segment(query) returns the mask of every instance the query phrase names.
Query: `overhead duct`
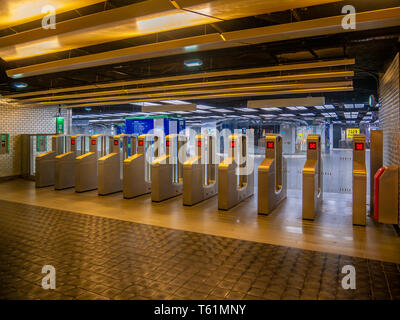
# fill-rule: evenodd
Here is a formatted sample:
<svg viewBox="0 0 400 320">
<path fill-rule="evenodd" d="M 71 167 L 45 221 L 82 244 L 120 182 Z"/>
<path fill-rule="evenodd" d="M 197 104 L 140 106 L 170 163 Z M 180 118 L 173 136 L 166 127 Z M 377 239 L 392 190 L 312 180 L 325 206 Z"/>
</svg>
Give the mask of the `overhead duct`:
<svg viewBox="0 0 400 320">
<path fill-rule="evenodd" d="M 343 29 L 342 24 L 343 15 L 331 17 L 271 26 L 223 33 L 225 40 L 221 38 L 219 33 L 205 35 L 161 42 L 110 51 L 67 59 L 54 61 L 13 69 L 7 71 L 8 76 L 12 77 L 16 75 L 20 77 L 26 77 L 57 72 L 87 68 L 123 62 L 140 60 L 163 56 L 167 56 L 186 53 L 185 48 L 190 47 L 196 49 L 193 51 L 203 51 L 279 41 L 340 33 L 355 32 L 351 29 Z M 357 27 L 356 31 L 361 31 L 373 29 L 392 27 L 400 25 L 400 7 L 357 13 L 356 15 Z"/>
</svg>

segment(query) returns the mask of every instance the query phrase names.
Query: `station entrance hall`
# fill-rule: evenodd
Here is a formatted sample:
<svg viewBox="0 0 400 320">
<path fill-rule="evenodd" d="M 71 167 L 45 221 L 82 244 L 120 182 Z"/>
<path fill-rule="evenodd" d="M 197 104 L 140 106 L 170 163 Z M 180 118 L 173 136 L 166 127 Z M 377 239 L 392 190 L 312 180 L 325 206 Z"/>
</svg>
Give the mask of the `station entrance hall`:
<svg viewBox="0 0 400 320">
<path fill-rule="evenodd" d="M 399 219 L 400 111 L 400 9 L 398 1 L 276 0 L 53 0 L 43 1 L 0 0 L 0 300 L 400 300 L 400 223 Z"/>
</svg>

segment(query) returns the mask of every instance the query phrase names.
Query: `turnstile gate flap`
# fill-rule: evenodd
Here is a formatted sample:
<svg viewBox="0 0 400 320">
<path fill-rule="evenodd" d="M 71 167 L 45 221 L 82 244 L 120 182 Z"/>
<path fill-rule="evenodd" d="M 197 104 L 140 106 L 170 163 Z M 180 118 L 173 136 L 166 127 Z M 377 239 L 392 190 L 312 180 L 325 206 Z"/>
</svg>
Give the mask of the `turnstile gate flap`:
<svg viewBox="0 0 400 320">
<path fill-rule="evenodd" d="M 395 165 L 391 165 L 380 169 L 375 176 L 375 217 L 380 223 L 393 224 L 399 224 L 399 215 L 398 210 L 399 206 L 398 195 L 398 181 L 399 167 Z"/>
</svg>

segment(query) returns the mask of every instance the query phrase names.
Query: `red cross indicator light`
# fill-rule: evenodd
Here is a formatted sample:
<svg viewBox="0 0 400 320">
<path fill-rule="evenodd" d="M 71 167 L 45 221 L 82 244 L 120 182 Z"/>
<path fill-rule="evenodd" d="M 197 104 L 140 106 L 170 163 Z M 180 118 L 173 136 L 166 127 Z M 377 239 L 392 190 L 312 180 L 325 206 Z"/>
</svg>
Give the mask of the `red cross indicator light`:
<svg viewBox="0 0 400 320">
<path fill-rule="evenodd" d="M 169 147 L 170 145 L 170 141 L 168 139 L 166 142 L 166 146 Z"/>
<path fill-rule="evenodd" d="M 235 146 L 235 141 L 231 141 L 231 147 L 234 148 Z"/>
<path fill-rule="evenodd" d="M 76 143 L 75 139 L 71 139 L 71 145 L 75 145 Z"/>
<path fill-rule="evenodd" d="M 202 144 L 200 139 L 198 142 L 197 140 L 197 146 L 200 147 L 201 147 Z"/>
<path fill-rule="evenodd" d="M 91 140 L 91 144 L 94 145 L 96 145 L 96 140 Z"/>
<path fill-rule="evenodd" d="M 267 142 L 267 148 L 269 149 L 273 149 L 274 147 L 274 142 Z"/>
<path fill-rule="evenodd" d="M 355 150 L 358 151 L 363 151 L 364 149 L 364 143 L 355 143 Z"/>
<path fill-rule="evenodd" d="M 118 144 L 118 140 L 114 140 L 114 145 L 117 146 Z"/>
<path fill-rule="evenodd" d="M 143 140 L 139 140 L 138 144 L 139 146 L 143 146 L 144 144 Z"/>
<path fill-rule="evenodd" d="M 308 147 L 308 149 L 312 150 L 316 150 L 317 148 L 317 144 L 314 142 L 309 142 Z"/>
</svg>

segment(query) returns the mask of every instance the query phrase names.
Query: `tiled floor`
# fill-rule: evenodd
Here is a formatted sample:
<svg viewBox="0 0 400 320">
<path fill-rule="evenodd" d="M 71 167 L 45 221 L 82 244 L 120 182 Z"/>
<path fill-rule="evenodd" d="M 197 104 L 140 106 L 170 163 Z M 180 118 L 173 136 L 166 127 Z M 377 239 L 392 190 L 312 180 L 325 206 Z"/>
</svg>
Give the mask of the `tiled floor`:
<svg viewBox="0 0 400 320">
<path fill-rule="evenodd" d="M 5 201 L 0 201 L 0 298 L 13 299 L 400 299 L 400 266 L 396 264 L 334 254 L 317 252 L 221 237 L 70 212 Z M 342 267 L 349 264 L 354 265 L 357 272 L 357 290 L 345 290 L 341 289 Z M 56 290 L 43 290 L 41 284 L 43 275 L 41 271 L 44 265 L 53 265 L 56 269 Z"/>
</svg>

